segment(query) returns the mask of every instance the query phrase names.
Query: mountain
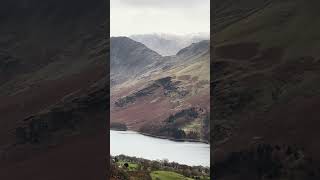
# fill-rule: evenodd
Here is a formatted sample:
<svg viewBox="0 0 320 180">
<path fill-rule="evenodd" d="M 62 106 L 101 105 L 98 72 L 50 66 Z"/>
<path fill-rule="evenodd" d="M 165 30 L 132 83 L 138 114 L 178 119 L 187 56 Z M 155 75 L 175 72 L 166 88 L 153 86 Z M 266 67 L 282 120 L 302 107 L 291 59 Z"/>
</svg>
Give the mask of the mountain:
<svg viewBox="0 0 320 180">
<path fill-rule="evenodd" d="M 120 83 L 136 76 L 142 73 L 148 69 L 148 66 L 151 66 L 160 61 L 161 55 L 160 55 L 148 48 L 143 44 L 126 37 L 112 37 L 110 40 L 111 47 L 110 52 L 111 57 L 110 66 L 110 70 L 111 82 L 115 84 Z"/>
<path fill-rule="evenodd" d="M 209 76 L 210 72 L 209 63 L 209 41 L 202 41 L 191 45 L 181 50 L 180 53 L 174 56 L 158 57 L 155 63 L 151 62 L 146 65 L 145 59 L 152 50 L 135 51 L 141 47 L 146 48 L 139 43 L 133 43 L 135 46 L 130 53 L 126 52 L 127 47 L 122 45 L 129 40 L 121 38 L 122 43 L 111 43 L 111 49 L 121 49 L 117 53 L 121 54 L 134 54 L 131 56 L 124 56 L 123 61 L 132 61 L 131 58 L 136 57 L 141 57 L 137 63 L 129 67 L 136 69 L 135 65 L 141 67 L 146 71 L 130 74 L 131 79 L 127 81 L 111 87 L 111 128 L 116 129 L 126 129 L 133 130 L 156 136 L 175 139 L 190 139 L 195 140 L 208 141 L 209 129 L 208 123 L 209 119 Z M 115 72 L 122 76 L 116 68 Z M 112 57 L 118 57 L 116 53 Z M 118 65 L 127 68 L 126 65 Z"/>
<path fill-rule="evenodd" d="M 211 79 L 211 93 L 214 104 L 212 109 L 213 113 L 212 118 L 211 134 L 215 147 L 213 151 L 216 170 L 216 179 L 254 179 L 258 177 L 271 177 L 275 179 L 286 179 L 291 173 L 291 179 L 319 179 L 319 174 L 316 170 L 319 166 L 319 147 L 316 142 L 319 135 L 317 118 L 319 114 L 315 107 L 319 104 L 320 93 L 318 84 L 320 67 L 319 60 L 320 54 L 317 50 L 319 36 L 317 32 L 319 28 L 317 21 L 319 17 L 316 10 L 319 5 L 318 1 L 282 0 L 278 1 L 252 1 L 248 0 L 238 1 L 220 1 L 219 16 L 215 22 L 219 28 L 215 29 L 212 67 L 213 79 Z M 240 12 L 241 16 L 236 18 L 236 12 Z M 247 6 L 250 2 L 252 6 L 248 10 Z M 238 172 L 234 172 L 233 168 L 237 168 Z M 245 163 L 246 169 L 242 168 Z"/>
<path fill-rule="evenodd" d="M 0 35 L 0 155 L 0 179 L 49 179 L 48 175 L 54 179 L 98 179 L 106 175 L 106 164 L 102 161 L 108 154 L 108 150 L 100 145 L 106 143 L 106 108 L 109 102 L 108 97 L 107 57 L 109 43 L 105 29 L 107 29 L 106 12 L 107 5 L 104 1 L 72 0 L 67 1 L 57 0 L 19 0 L 13 1 L 3 0 L 0 7 L 0 22 L 1 26 Z"/>
<path fill-rule="evenodd" d="M 184 35 L 180 35 L 166 34 L 165 33 L 159 34 L 153 33 L 155 34 L 147 34 L 131 35 L 130 38 L 136 41 L 140 42 L 144 44 L 149 48 L 157 52 L 163 56 L 170 56 L 174 55 L 180 50 L 190 45 L 190 44 L 200 42 L 200 41 L 209 39 L 209 33 L 196 33 Z"/>
<path fill-rule="evenodd" d="M 208 53 L 209 49 L 208 48 L 210 43 L 209 40 L 204 40 L 197 43 L 193 43 L 190 45 L 178 51 L 176 55 L 177 56 L 181 59 L 187 60 L 190 59 L 195 59 L 197 57 L 201 56 L 206 53 Z"/>
</svg>

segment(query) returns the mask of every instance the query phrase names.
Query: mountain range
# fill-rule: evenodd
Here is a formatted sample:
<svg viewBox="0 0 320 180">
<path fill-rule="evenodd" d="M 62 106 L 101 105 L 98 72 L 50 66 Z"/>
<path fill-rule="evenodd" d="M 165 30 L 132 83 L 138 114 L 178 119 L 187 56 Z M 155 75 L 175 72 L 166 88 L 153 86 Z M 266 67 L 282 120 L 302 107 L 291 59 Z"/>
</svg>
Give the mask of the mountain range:
<svg viewBox="0 0 320 180">
<path fill-rule="evenodd" d="M 161 55 L 164 56 L 170 56 L 174 55 L 180 50 L 190 45 L 190 44 L 199 42 L 203 40 L 208 40 L 210 35 L 208 34 L 210 33 L 195 33 L 183 35 L 178 35 L 162 33 L 161 34 L 157 33 L 152 33 L 154 34 L 138 34 L 129 36 L 129 39 L 130 38 L 138 42 L 140 42 L 144 44 L 149 48 L 155 51 Z"/>
<path fill-rule="evenodd" d="M 111 77 L 111 99 L 110 103 L 111 117 L 111 128 L 123 127 L 151 135 L 175 139 L 187 139 L 209 141 L 209 116 L 210 112 L 209 89 L 210 59 L 209 40 L 200 41 L 180 50 L 176 55 L 170 56 L 162 56 L 147 47 L 143 44 L 135 41 L 127 37 L 111 37 L 111 64 L 110 69 Z"/>
</svg>

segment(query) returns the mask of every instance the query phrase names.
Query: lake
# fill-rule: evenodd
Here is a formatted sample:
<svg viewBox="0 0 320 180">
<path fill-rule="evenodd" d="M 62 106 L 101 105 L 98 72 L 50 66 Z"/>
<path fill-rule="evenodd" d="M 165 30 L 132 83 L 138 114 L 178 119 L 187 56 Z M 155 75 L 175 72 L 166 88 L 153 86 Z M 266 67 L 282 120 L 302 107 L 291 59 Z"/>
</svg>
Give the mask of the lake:
<svg viewBox="0 0 320 180">
<path fill-rule="evenodd" d="M 153 160 L 160 160 L 167 159 L 171 162 L 175 162 L 191 166 L 195 166 L 200 165 L 210 167 L 210 146 L 209 144 L 194 142 L 178 142 L 165 139 L 157 138 L 152 137 L 143 135 L 136 132 L 130 131 L 118 131 L 110 130 L 110 152 L 112 156 L 116 156 L 121 154 L 129 156 L 133 156 L 146 159 Z"/>
</svg>

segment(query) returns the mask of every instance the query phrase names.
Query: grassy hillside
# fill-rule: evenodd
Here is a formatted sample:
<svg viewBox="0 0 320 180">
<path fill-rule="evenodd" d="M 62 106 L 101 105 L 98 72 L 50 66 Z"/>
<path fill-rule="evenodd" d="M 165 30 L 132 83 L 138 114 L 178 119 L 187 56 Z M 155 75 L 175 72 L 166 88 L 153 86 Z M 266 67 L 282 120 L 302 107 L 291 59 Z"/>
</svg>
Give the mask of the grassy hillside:
<svg viewBox="0 0 320 180">
<path fill-rule="evenodd" d="M 139 179 L 148 180 L 189 180 L 194 179 L 205 180 L 209 180 L 209 169 L 199 166 L 189 167 L 191 166 L 182 165 L 173 162 L 171 163 L 165 160 L 161 161 L 154 161 L 138 158 L 133 157 L 129 157 L 122 155 L 111 158 L 111 174 L 110 178 L 113 180 L 141 180 Z"/>
<path fill-rule="evenodd" d="M 152 180 L 162 179 L 165 180 L 193 180 L 190 178 L 188 178 L 180 174 L 174 172 L 162 171 L 155 171 L 151 173 Z"/>
</svg>

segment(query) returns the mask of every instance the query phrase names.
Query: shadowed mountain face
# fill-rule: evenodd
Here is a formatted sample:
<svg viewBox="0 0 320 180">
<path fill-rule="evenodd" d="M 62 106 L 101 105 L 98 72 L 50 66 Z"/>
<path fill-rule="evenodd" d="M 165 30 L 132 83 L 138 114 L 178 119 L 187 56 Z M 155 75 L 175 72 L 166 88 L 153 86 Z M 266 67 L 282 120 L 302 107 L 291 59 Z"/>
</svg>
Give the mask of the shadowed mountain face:
<svg viewBox="0 0 320 180">
<path fill-rule="evenodd" d="M 107 65 L 108 43 L 106 29 L 106 13 L 107 3 L 99 0 L 90 1 L 84 0 L 72 0 L 68 1 L 56 0 L 26 0 L 8 1 L 1 1 L 0 20 L 1 27 L 0 34 L 0 161 L 0 179 L 47 179 L 49 174 L 52 179 L 97 179 L 106 176 L 106 167 L 108 163 L 103 160 L 108 156 L 108 150 L 100 146 L 106 143 L 106 109 L 108 105 Z"/>
<path fill-rule="evenodd" d="M 210 71 L 209 66 L 209 41 L 202 41 L 191 45 L 179 51 L 178 55 L 162 57 L 142 44 L 127 38 L 111 38 L 111 80 L 114 77 L 129 77 L 111 88 L 111 128 L 116 129 L 128 129 L 137 131 L 152 135 L 175 139 L 183 139 L 208 141 L 209 129 L 209 78 Z"/>
<path fill-rule="evenodd" d="M 215 23 L 220 27 L 214 34 L 215 44 L 212 65 L 213 76 L 211 90 L 213 97 L 213 115 L 212 138 L 215 146 L 214 150 L 217 173 L 217 179 L 260 179 L 266 177 L 273 179 L 318 179 L 320 173 L 316 170 L 319 166 L 319 153 L 320 147 L 317 142 L 319 124 L 316 117 L 320 115 L 315 107 L 319 104 L 320 93 L 318 84 L 320 68 L 320 55 L 317 49 L 319 36 L 317 32 L 319 28 L 318 23 L 313 23 L 319 17 L 316 12 L 317 1 L 307 1 L 295 0 L 291 1 L 256 1 L 255 10 L 243 17 L 235 19 L 228 13 L 220 13 L 219 17 Z M 232 12 L 237 9 L 241 12 L 247 12 L 246 4 L 253 1 L 228 1 L 230 6 L 220 6 L 219 12 Z M 240 167 L 244 165 L 250 167 L 248 171 Z M 305 29 L 306 25 L 310 26 L 310 30 Z M 228 22 L 228 26 L 221 25 Z"/>
<path fill-rule="evenodd" d="M 111 37 L 111 61 L 110 65 L 111 81 L 114 84 L 122 83 L 130 78 L 134 78 L 138 75 L 148 70 L 148 67 L 152 66 L 156 63 L 159 62 L 162 57 L 160 55 L 146 47 L 146 46 L 140 43 L 126 37 Z"/>
</svg>

